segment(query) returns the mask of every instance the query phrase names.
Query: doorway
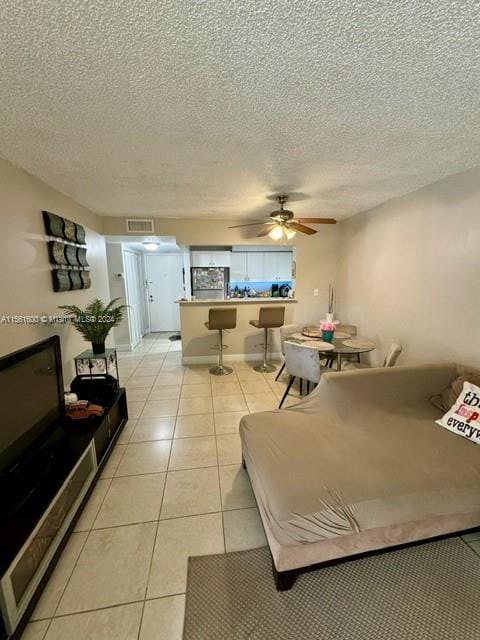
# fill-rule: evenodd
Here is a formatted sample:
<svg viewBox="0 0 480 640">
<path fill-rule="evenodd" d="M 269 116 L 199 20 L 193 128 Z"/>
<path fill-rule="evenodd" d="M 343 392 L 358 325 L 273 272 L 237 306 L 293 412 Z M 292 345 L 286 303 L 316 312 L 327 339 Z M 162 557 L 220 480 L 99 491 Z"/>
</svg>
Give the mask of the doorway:
<svg viewBox="0 0 480 640">
<path fill-rule="evenodd" d="M 175 331 L 180 331 L 180 312 L 179 305 L 176 301 L 183 297 L 184 293 L 183 258 L 182 254 L 147 254 L 145 257 L 148 288 L 150 327 L 150 332 Z"/>
</svg>

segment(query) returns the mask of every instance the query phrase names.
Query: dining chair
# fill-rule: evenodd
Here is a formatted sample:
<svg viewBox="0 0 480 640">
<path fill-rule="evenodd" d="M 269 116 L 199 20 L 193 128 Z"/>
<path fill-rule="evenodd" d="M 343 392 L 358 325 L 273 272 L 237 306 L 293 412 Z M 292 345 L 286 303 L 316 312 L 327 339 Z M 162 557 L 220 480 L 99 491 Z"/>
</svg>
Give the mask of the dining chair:
<svg viewBox="0 0 480 640">
<path fill-rule="evenodd" d="M 396 342 L 392 342 L 382 365 L 382 367 L 391 367 L 395 366 L 399 356 L 403 350 L 402 345 Z M 370 365 L 365 363 L 351 362 L 345 362 L 343 366 L 342 365 L 342 370 L 348 370 L 363 369 L 374 368 Z"/>
<path fill-rule="evenodd" d="M 320 364 L 319 353 L 317 349 L 298 344 L 293 342 L 285 341 L 284 345 L 285 361 L 285 367 L 290 377 L 284 394 L 278 407 L 281 408 L 296 378 L 307 381 L 307 394 L 309 391 L 310 382 L 317 385 L 323 372 L 328 370 Z"/>
<path fill-rule="evenodd" d="M 283 356 L 285 357 L 285 351 L 284 347 L 285 341 L 295 333 L 301 332 L 304 325 L 298 324 L 288 324 L 290 325 L 285 325 L 280 328 L 281 351 Z M 275 378 L 275 381 L 277 381 L 285 368 L 285 360 L 278 373 Z"/>
<path fill-rule="evenodd" d="M 354 325 L 343 324 L 339 324 L 337 325 L 336 326 L 336 331 L 347 333 L 351 335 L 352 336 L 356 336 L 357 334 L 357 327 Z"/>
</svg>

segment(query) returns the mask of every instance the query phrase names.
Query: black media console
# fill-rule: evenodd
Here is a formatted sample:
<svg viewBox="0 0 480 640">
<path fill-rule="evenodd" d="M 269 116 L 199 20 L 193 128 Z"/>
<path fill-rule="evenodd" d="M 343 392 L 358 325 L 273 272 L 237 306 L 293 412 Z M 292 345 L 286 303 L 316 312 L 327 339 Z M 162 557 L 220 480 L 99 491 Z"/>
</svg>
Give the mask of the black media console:
<svg viewBox="0 0 480 640">
<path fill-rule="evenodd" d="M 31 455 L 9 473 L 7 479 L 2 480 L 2 523 L 0 529 L 0 571 L 1 581 L 0 601 L 2 612 L 0 620 L 0 640 L 19 638 L 59 557 L 128 417 L 125 389 L 119 388 L 103 416 L 83 421 L 72 421 L 65 418 Z"/>
</svg>

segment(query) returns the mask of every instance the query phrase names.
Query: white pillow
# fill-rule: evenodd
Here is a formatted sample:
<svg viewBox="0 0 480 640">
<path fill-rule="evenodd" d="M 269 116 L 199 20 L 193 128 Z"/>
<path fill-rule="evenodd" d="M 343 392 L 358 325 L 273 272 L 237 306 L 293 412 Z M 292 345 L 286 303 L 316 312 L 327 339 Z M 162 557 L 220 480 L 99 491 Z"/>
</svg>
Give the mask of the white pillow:
<svg viewBox="0 0 480 640">
<path fill-rule="evenodd" d="M 436 423 L 456 434 L 468 439 L 480 445 L 480 388 L 469 382 L 464 382 L 462 391 L 449 411 L 444 414 L 442 418 L 436 421 Z"/>
</svg>

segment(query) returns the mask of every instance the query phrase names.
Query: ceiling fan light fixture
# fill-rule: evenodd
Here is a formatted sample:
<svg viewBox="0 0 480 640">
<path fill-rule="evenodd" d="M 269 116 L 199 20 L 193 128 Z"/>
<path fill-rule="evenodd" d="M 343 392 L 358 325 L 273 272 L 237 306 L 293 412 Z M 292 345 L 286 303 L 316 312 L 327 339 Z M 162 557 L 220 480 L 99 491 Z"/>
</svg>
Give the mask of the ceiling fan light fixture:
<svg viewBox="0 0 480 640">
<path fill-rule="evenodd" d="M 293 239 L 295 237 L 296 233 L 296 231 L 287 227 L 285 231 L 286 239 L 289 240 Z"/>
<path fill-rule="evenodd" d="M 283 229 L 281 225 L 276 225 L 268 234 L 270 238 L 277 241 L 282 239 L 283 235 Z"/>
</svg>

